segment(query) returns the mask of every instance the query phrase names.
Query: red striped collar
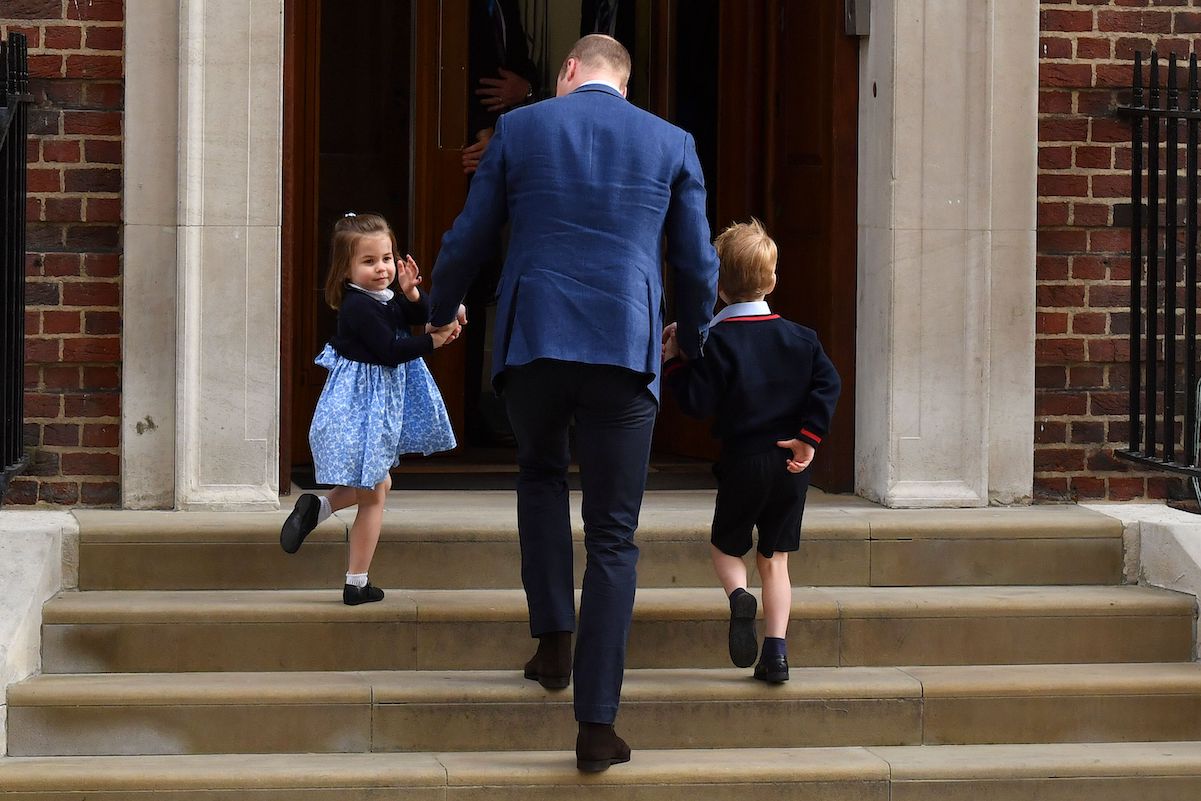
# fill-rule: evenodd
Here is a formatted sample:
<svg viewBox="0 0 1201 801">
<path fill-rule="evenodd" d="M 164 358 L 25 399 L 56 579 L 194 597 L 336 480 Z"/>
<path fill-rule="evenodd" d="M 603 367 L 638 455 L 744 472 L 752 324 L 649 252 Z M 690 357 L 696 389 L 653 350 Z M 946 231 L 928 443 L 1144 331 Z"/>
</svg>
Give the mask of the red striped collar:
<svg viewBox="0 0 1201 801">
<path fill-rule="evenodd" d="M 765 315 L 754 315 L 727 317 L 719 322 L 752 322 L 779 319 L 779 314 L 774 313 Z"/>
</svg>

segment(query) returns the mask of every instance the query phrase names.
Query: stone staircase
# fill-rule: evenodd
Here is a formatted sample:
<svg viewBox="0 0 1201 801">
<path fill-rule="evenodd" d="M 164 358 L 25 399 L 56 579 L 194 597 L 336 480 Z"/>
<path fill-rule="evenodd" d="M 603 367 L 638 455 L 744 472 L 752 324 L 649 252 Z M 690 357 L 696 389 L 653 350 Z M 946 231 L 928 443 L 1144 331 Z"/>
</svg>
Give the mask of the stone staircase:
<svg viewBox="0 0 1201 801">
<path fill-rule="evenodd" d="M 855 500 L 814 498 L 801 551 L 792 561 L 796 590 L 789 635 L 791 682 L 767 687 L 727 664 L 727 604 L 712 580 L 706 547 L 711 493 L 651 493 L 644 506 L 638 591 L 619 729 L 635 749 L 632 762 L 587 777 L 574 770 L 571 691 L 549 692 L 521 677 L 520 666 L 532 651 L 520 587 L 511 493 L 395 493 L 371 578 L 389 591 L 384 602 L 350 609 L 339 602 L 348 515 L 326 522 L 292 558 L 278 550 L 280 514 L 80 512 L 80 591 L 61 594 L 44 611 L 43 675 L 8 688 L 8 757 L 0 760 L 0 801 L 379 799 L 773 799 L 837 801 L 1188 800 L 1201 797 L 1201 666 L 1192 661 L 1196 603 L 1190 596 L 1122 584 L 1121 524 L 1078 507 L 912 512 L 883 510 Z"/>
</svg>

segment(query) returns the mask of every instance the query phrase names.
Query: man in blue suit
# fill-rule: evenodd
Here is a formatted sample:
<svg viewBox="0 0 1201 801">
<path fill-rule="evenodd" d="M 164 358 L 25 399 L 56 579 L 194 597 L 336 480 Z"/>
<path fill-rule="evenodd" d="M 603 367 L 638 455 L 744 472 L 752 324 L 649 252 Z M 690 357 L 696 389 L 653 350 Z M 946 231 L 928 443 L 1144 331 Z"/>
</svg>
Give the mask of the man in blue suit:
<svg viewBox="0 0 1201 801">
<path fill-rule="evenodd" d="M 431 327 L 449 326 L 501 226 L 510 224 L 509 250 L 499 281 L 492 382 L 504 395 L 518 447 L 518 515 L 523 580 L 537 649 L 524 674 L 548 688 L 566 688 L 572 671 L 571 634 L 575 628 L 572 544 L 568 494 L 569 426 L 574 422 L 587 556 L 574 661 L 577 767 L 595 772 L 629 759 L 629 747 L 612 729 L 618 708 L 635 587 L 638 549 L 633 540 L 645 485 L 660 387 L 664 237 L 677 314 L 679 342 L 687 355 L 696 357 L 715 302 L 717 263 L 706 217 L 703 177 L 691 135 L 624 100 L 631 62 L 624 46 L 608 36 L 590 34 L 575 44 L 559 74 L 556 98 L 514 110 L 501 117 L 474 179 L 463 211 L 443 239 L 433 273 Z"/>
</svg>

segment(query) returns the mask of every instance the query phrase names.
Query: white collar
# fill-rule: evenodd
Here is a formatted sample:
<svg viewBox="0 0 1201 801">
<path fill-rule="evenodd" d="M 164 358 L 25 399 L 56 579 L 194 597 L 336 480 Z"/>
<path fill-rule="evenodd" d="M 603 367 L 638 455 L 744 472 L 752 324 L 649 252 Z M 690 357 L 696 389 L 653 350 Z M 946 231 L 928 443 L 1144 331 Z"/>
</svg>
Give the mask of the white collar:
<svg viewBox="0 0 1201 801">
<path fill-rule="evenodd" d="M 619 87 L 607 81 L 599 79 L 594 79 L 582 83 L 577 89 L 592 85 L 601 85 L 609 88 L 622 95 L 622 93 Z"/>
<path fill-rule="evenodd" d="M 391 300 L 394 296 L 394 291 L 388 288 L 379 291 L 365 289 L 351 282 L 347 282 L 349 287 L 362 293 L 370 296 L 380 302 L 385 304 Z"/>
<path fill-rule="evenodd" d="M 730 304 L 717 313 L 709 322 L 708 327 L 714 326 L 730 317 L 769 315 L 771 311 L 766 301 L 748 301 Z"/>
</svg>

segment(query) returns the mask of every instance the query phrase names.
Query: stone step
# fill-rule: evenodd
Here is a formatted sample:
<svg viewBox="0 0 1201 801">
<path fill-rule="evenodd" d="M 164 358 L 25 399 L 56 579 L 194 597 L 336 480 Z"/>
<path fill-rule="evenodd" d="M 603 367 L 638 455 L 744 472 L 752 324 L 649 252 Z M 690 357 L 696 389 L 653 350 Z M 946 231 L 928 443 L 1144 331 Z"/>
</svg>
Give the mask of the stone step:
<svg viewBox="0 0 1201 801">
<path fill-rule="evenodd" d="M 0 798 L 4 801 L 113 801 L 137 798 L 170 801 L 229 801 L 252 798 L 256 801 L 380 801 L 393 798 L 470 801 L 554 801 L 585 796 L 592 801 L 674 801 L 683 797 L 698 801 L 945 801 L 1067 801 L 1072 798 L 1093 801 L 1178 801 L 1201 796 L 1201 743 L 872 747 L 868 748 L 635 750 L 631 763 L 586 776 L 575 770 L 573 754 L 565 751 L 324 755 L 312 754 L 119 757 L 0 758 Z"/>
<path fill-rule="evenodd" d="M 625 679 L 619 729 L 639 749 L 1033 743 L 1201 740 L 1201 665 L 1194 663 L 1144 664 L 795 669 L 788 684 L 768 687 L 738 669 L 629 670 Z M 135 674 L 41 676 L 9 689 L 9 755 L 42 756 L 239 753 L 541 750 L 569 742 L 575 733 L 570 691 L 547 691 L 513 671 L 400 671 L 396 672 Z"/>
<path fill-rule="evenodd" d="M 300 670 L 443 670 L 510 669 L 523 663 L 531 651 L 524 594 L 519 590 L 393 590 L 382 602 L 347 608 L 335 591 L 121 591 L 61 593 L 43 609 L 43 671 L 50 673 Z M 795 590 L 789 630 L 790 660 L 796 666 L 862 666 L 1190 661 L 1197 604 L 1192 596 L 1137 586 L 1123 587 L 1053 587 L 803 588 Z M 717 589 L 642 589 L 637 594 L 627 666 L 633 668 L 727 666 L 728 602 Z"/>
<path fill-rule="evenodd" d="M 1074 506 L 965 510 L 884 510 L 867 503 L 816 494 L 806 513 L 801 550 L 790 561 L 795 584 L 809 586 L 1034 585 L 1119 584 L 1122 579 L 1122 526 L 1116 519 Z M 286 556 L 278 546 L 278 532 L 287 510 L 274 513 L 139 512 L 79 509 L 81 590 L 160 589 L 314 589 L 338 585 L 345 570 L 345 539 L 354 515 L 343 511 L 313 532 L 298 555 Z M 479 492 L 392 493 L 371 575 L 377 585 L 421 589 L 515 588 L 521 586 L 513 493 Z M 640 545 L 639 583 L 644 587 L 711 586 L 713 582 L 708 543 L 713 497 L 711 492 L 648 492 L 637 539 Z M 583 533 L 577 494 L 573 494 L 578 581 L 583 569 Z"/>
</svg>

